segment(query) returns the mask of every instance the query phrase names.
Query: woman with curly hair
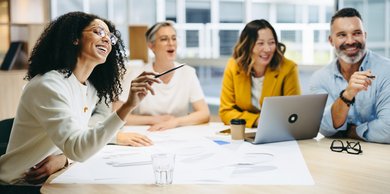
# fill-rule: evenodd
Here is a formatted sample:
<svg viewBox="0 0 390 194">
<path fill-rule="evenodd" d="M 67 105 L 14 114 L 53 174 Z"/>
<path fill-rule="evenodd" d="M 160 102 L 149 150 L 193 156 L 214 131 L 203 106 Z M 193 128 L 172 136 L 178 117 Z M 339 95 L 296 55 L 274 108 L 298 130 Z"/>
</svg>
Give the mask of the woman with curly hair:
<svg viewBox="0 0 390 194">
<path fill-rule="evenodd" d="M 0 181 L 9 184 L 38 184 L 43 182 L 53 173 L 67 165 L 67 158 L 76 161 L 85 161 L 107 144 L 116 133 L 124 124 L 129 114 L 149 92 L 155 94 L 151 87 L 152 83 L 160 83 L 154 77 L 154 73 L 143 73 L 133 81 L 130 87 L 131 92 L 124 104 L 113 113 L 92 128 L 88 128 L 88 123 L 97 104 L 108 106 L 113 101 L 117 100 L 118 96 L 122 91 L 121 80 L 125 72 L 123 44 L 119 33 L 112 23 L 95 15 L 78 12 L 72 12 L 61 16 L 49 24 L 34 47 L 29 62 L 29 68 L 26 78 L 29 82 L 24 89 L 14 122 L 6 154 L 2 155 L 0 159 Z"/>
<path fill-rule="evenodd" d="M 284 57 L 285 46 L 278 41 L 277 35 L 274 29 L 268 21 L 263 19 L 259 20 L 254 20 L 248 23 L 243 30 L 237 43 L 235 46 L 232 58 L 230 58 L 225 69 L 222 84 L 219 113 L 221 119 L 225 124 L 229 124 L 230 120 L 236 118 L 245 119 L 247 128 L 256 126 L 259 118 L 259 114 L 264 97 L 273 96 L 298 95 L 301 93 L 299 81 L 297 64 L 290 60 Z"/>
</svg>

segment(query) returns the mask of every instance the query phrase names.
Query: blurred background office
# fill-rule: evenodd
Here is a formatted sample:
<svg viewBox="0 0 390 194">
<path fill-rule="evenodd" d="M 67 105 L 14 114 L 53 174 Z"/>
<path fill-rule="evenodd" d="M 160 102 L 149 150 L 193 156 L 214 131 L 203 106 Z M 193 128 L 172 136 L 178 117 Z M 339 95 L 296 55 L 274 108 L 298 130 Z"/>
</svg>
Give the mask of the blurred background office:
<svg viewBox="0 0 390 194">
<path fill-rule="evenodd" d="M 152 54 L 146 48 L 143 34 L 147 27 L 159 21 L 170 20 L 175 21 L 178 37 L 178 61 L 186 63 L 196 68 L 208 103 L 213 115 L 217 113 L 222 75 L 227 59 L 232 53 L 233 46 L 245 24 L 251 20 L 263 18 L 269 21 L 276 29 L 281 42 L 287 45 L 286 56 L 299 64 L 303 93 L 308 92 L 307 83 L 310 76 L 313 71 L 328 63 L 335 56 L 328 41 L 330 19 L 335 10 L 344 7 L 353 7 L 359 10 L 362 15 L 368 35 L 367 48 L 390 58 L 390 0 L 243 0 L 103 0 L 0 0 L 0 63 L 6 61 L 7 53 L 15 42 L 20 43 L 20 52 L 29 55 L 34 44 L 46 24 L 51 20 L 70 11 L 82 11 L 95 14 L 113 21 L 121 32 L 131 59 L 130 64 L 146 63 Z M 24 64 L 13 67 L 13 69 L 25 68 Z M 0 78 L 6 76 L 1 71 Z M 8 69 L 12 68 L 3 66 L 2 69 Z"/>
</svg>

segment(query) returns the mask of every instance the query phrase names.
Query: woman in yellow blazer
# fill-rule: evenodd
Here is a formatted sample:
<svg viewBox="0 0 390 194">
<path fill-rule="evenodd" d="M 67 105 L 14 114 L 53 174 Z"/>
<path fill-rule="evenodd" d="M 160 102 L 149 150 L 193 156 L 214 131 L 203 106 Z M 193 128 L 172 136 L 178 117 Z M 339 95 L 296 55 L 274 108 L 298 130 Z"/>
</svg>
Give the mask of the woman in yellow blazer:
<svg viewBox="0 0 390 194">
<path fill-rule="evenodd" d="M 281 43 L 279 43 L 274 28 L 264 19 L 252 21 L 246 25 L 240 36 L 239 40 L 235 46 L 233 55 L 228 62 L 224 72 L 220 102 L 219 114 L 222 120 L 225 124 L 229 124 L 231 119 L 238 118 L 246 119 L 246 127 L 255 127 L 259 118 L 259 114 L 264 97 L 270 96 L 299 95 L 301 91 L 299 82 L 297 65 L 292 61 L 284 57 L 285 46 Z"/>
</svg>

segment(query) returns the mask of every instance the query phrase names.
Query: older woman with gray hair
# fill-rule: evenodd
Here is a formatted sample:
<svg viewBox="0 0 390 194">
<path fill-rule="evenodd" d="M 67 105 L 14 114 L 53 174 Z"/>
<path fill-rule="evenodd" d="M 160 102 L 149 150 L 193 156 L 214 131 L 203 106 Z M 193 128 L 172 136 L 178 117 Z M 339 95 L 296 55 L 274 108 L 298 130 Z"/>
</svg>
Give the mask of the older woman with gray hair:
<svg viewBox="0 0 390 194">
<path fill-rule="evenodd" d="M 151 125 L 148 131 L 159 131 L 186 125 L 191 125 L 205 123 L 209 121 L 210 114 L 209 109 L 205 101 L 203 92 L 198 79 L 194 68 L 184 64 L 183 67 L 159 77 L 161 84 L 154 84 L 152 87 L 156 94 L 155 96 L 146 96 L 145 98 L 128 118 L 126 124 L 129 125 Z M 153 62 L 144 66 L 138 71 L 131 72 L 128 76 L 125 77 L 124 86 L 130 85 L 131 81 L 144 71 L 152 72 L 159 74 L 181 65 L 176 61 L 177 47 L 177 37 L 173 22 L 167 21 L 157 23 L 148 29 L 145 35 L 148 47 L 153 51 L 155 57 Z M 124 101 L 129 92 L 125 87 L 124 91 L 120 97 L 120 101 L 116 102 L 113 107 L 119 107 Z M 192 106 L 192 112 L 189 108 L 190 103 Z M 121 135 L 119 132 L 118 137 Z"/>
</svg>

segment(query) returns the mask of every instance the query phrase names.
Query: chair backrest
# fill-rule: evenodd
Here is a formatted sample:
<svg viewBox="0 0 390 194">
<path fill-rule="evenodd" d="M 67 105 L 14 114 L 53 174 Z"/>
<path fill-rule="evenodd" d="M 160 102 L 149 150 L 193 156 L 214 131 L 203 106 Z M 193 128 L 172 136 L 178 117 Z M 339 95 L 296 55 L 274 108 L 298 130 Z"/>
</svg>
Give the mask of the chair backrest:
<svg viewBox="0 0 390 194">
<path fill-rule="evenodd" d="M 0 155 L 1 155 L 5 154 L 9 140 L 10 135 L 14 119 L 15 118 L 8 118 L 10 119 L 5 119 L 1 121 L 0 122 Z"/>
</svg>

